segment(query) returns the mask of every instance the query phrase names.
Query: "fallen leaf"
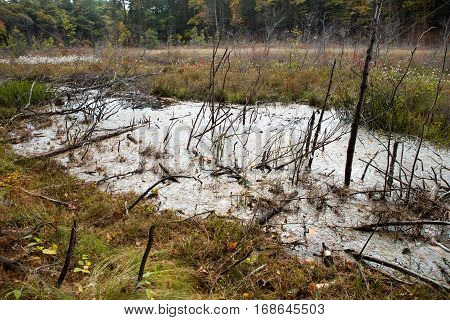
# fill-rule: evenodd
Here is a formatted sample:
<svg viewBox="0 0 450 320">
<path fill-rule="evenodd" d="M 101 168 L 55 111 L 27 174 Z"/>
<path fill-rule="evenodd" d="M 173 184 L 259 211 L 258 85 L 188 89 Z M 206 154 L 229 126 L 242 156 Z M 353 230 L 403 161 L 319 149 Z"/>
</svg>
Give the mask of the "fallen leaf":
<svg viewBox="0 0 450 320">
<path fill-rule="evenodd" d="M 56 255 L 57 253 L 58 245 L 54 244 L 53 244 L 51 248 L 45 249 L 42 250 L 42 253 L 48 255 Z"/>
<path fill-rule="evenodd" d="M 68 209 L 73 211 L 74 210 L 78 210 L 78 206 L 72 203 L 69 203 L 68 205 Z"/>
<path fill-rule="evenodd" d="M 227 249 L 230 252 L 235 250 L 237 246 L 237 242 L 230 242 L 229 244 L 228 242 Z"/>
</svg>

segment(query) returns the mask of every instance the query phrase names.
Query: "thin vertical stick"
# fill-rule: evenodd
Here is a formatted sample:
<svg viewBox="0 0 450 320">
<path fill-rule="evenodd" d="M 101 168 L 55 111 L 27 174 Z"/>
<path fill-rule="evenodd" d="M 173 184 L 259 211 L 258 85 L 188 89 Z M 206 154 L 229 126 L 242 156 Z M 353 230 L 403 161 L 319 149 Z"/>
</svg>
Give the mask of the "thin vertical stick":
<svg viewBox="0 0 450 320">
<path fill-rule="evenodd" d="M 318 122 L 312 146 L 310 158 L 308 165 L 308 169 L 310 169 L 312 165 L 314 157 L 314 153 L 316 148 L 318 137 L 320 132 L 324 114 L 328 103 L 328 101 L 331 95 L 331 91 L 334 73 L 335 68 L 336 64 L 336 59 L 334 59 L 331 70 L 329 82 L 326 96 L 324 102 L 322 106 L 321 111 Z"/>
<path fill-rule="evenodd" d="M 145 265 L 149 255 L 149 253 L 152 247 L 154 238 L 154 231 L 155 227 L 152 225 L 149 230 L 148 239 L 147 245 L 141 262 L 137 280 L 137 283 L 141 282 L 143 278 L 145 267 Z"/>
<path fill-rule="evenodd" d="M 394 172 L 395 166 L 398 150 L 399 142 L 397 141 L 395 141 L 393 146 L 392 159 L 391 159 L 389 171 L 387 181 L 387 185 L 388 189 L 392 189 L 393 180 L 394 176 Z M 386 191 L 386 190 L 387 189 L 383 190 Z"/>
<path fill-rule="evenodd" d="M 390 159 L 391 161 L 391 155 L 390 151 L 391 141 L 392 139 L 391 134 L 388 134 L 388 140 L 387 151 L 386 168 L 384 186 L 382 195 L 383 199 L 384 199 L 386 195 L 386 191 L 388 183 L 388 177 L 389 169 L 391 164 Z M 390 128 L 389 129 L 390 131 Z"/>
<path fill-rule="evenodd" d="M 400 158 L 399 169 L 400 167 L 399 174 L 399 179 L 398 177 L 400 192 L 400 199 L 404 198 L 403 197 L 403 193 L 402 172 L 403 165 L 404 149 L 404 143 L 402 143 L 402 148 Z"/>
<path fill-rule="evenodd" d="M 57 281 L 56 288 L 60 288 L 66 276 L 69 269 L 71 259 L 76 242 L 76 235 L 77 223 L 75 219 L 71 230 L 71 234 L 69 242 L 69 244 L 63 268 Z"/>
<path fill-rule="evenodd" d="M 400 86 L 408 74 L 415 54 L 419 46 L 422 39 L 426 33 L 433 29 L 432 27 L 422 33 L 419 38 L 415 47 L 411 51 L 408 63 L 405 70 L 402 75 L 400 79 L 397 83 L 394 89 L 390 98 L 390 101 L 388 106 L 392 113 L 394 111 L 395 99 Z M 388 154 L 386 166 L 386 170 L 385 183 L 383 193 L 383 198 L 385 197 L 387 186 L 390 178 L 392 185 L 392 176 L 391 178 L 388 176 L 389 168 L 391 168 L 390 159 L 390 154 L 391 134 L 390 134 L 392 123 L 392 117 L 390 117 L 389 124 L 388 144 L 387 151 L 388 149 Z M 395 149 L 395 143 L 394 146 Z M 395 156 L 394 159 L 395 162 Z"/>
</svg>

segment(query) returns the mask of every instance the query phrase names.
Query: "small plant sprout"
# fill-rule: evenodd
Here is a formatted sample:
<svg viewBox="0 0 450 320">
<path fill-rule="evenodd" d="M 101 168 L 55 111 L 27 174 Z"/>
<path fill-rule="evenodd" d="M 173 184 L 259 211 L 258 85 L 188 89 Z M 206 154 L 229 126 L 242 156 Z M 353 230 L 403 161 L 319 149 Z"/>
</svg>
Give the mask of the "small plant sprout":
<svg viewBox="0 0 450 320">
<path fill-rule="evenodd" d="M 41 252 L 46 255 L 55 255 L 57 254 L 58 246 L 57 244 L 52 244 L 49 248 L 45 248 L 43 240 L 37 237 L 32 237 L 32 242 L 31 242 L 26 246 L 36 252 Z"/>
<path fill-rule="evenodd" d="M 5 295 L 5 298 L 7 298 L 11 296 L 13 296 L 15 300 L 20 300 L 22 293 L 22 289 L 15 289 L 11 291 Z"/>
<path fill-rule="evenodd" d="M 152 273 L 151 272 L 147 272 L 142 276 L 143 280 L 139 281 L 137 285 L 137 289 L 138 288 L 151 284 L 150 283 L 147 279 L 149 278 Z"/>
<path fill-rule="evenodd" d="M 87 254 L 83 254 L 81 260 L 78 261 L 78 265 L 79 267 L 74 268 L 74 273 L 77 273 L 90 274 L 90 270 L 89 270 L 92 264 L 92 263 L 90 260 L 88 255 Z"/>
</svg>

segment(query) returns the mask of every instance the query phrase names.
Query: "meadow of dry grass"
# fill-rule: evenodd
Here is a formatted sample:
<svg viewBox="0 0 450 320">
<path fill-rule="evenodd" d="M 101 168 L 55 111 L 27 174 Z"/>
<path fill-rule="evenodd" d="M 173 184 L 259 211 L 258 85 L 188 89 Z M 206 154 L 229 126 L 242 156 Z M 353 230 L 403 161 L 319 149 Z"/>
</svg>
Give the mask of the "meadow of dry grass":
<svg viewBox="0 0 450 320">
<path fill-rule="evenodd" d="M 329 105 L 348 114 L 356 104 L 359 87 L 359 75 L 364 59 L 364 48 L 348 48 L 332 47 L 322 52 L 319 47 L 279 44 L 268 49 L 262 45 L 231 47 L 230 65 L 224 63 L 219 70 L 217 87 L 221 87 L 225 78 L 224 90 L 216 90 L 216 100 L 240 104 L 252 104 L 266 102 L 305 103 L 317 106 L 322 104 L 326 91 L 332 59 L 337 61 L 333 92 Z M 95 63 L 77 63 L 56 65 L 48 64 L 38 64 L 32 65 L 0 63 L 0 72 L 5 78 L 52 81 L 63 83 L 114 72 L 119 75 L 140 75 L 135 87 L 145 93 L 163 97 L 172 97 L 184 100 L 204 100 L 208 93 L 211 48 L 168 47 L 164 49 L 151 50 L 135 49 L 102 49 L 54 50 L 35 54 L 55 56 L 71 54 L 82 55 L 99 55 L 103 60 Z M 417 135 L 433 101 L 442 65 L 442 48 L 417 50 L 410 72 L 403 82 L 395 100 L 394 108 L 390 108 L 390 97 L 406 66 L 410 53 L 410 48 L 380 49 L 373 68 L 363 116 L 366 125 L 375 130 L 379 129 L 410 135 Z M 426 139 L 445 146 L 449 146 L 450 96 L 448 61 L 443 80 L 444 84 L 425 134 Z M 218 50 L 218 58 L 224 53 L 225 47 Z"/>
</svg>

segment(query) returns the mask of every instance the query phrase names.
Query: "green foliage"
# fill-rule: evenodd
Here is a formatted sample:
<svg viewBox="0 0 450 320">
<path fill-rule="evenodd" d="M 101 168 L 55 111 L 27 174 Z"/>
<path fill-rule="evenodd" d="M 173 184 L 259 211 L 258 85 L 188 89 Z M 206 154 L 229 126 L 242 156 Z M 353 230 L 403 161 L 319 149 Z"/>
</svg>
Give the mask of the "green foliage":
<svg viewBox="0 0 450 320">
<path fill-rule="evenodd" d="M 85 254 L 83 254 L 81 258 L 78 262 L 78 267 L 75 267 L 73 271 L 74 273 L 91 274 L 90 269 L 92 265 L 92 263 L 90 260 L 89 255 Z"/>
<path fill-rule="evenodd" d="M 1 19 L 0 22 L 0 48 L 4 47 L 6 42 L 8 38 L 8 35 L 6 27 L 3 21 Z"/>
<path fill-rule="evenodd" d="M 47 92 L 45 84 L 40 83 L 36 82 L 34 84 L 29 81 L 7 81 L 7 82 L 0 84 L 0 108 L 15 108 L 15 109 L 23 107 L 27 105 L 30 99 L 30 105 L 35 105 L 44 102 L 49 99 L 49 94 Z M 30 91 L 31 93 L 31 99 L 30 96 Z"/>
<path fill-rule="evenodd" d="M 7 44 L 7 48 L 11 50 L 14 56 L 19 56 L 25 53 L 28 44 L 27 43 L 26 37 L 21 33 L 17 27 L 15 27 L 12 31 L 8 38 Z"/>
<path fill-rule="evenodd" d="M 151 49 L 156 48 L 159 46 L 160 42 L 158 38 L 158 33 L 154 30 L 150 28 L 148 28 L 144 35 L 143 42 L 142 44 L 147 48 Z"/>
<path fill-rule="evenodd" d="M 49 37 L 43 41 L 43 44 L 44 48 L 49 49 L 55 47 L 55 42 L 53 38 L 54 37 Z"/>
<path fill-rule="evenodd" d="M 131 35 L 130 31 L 129 31 L 123 22 L 119 22 L 117 25 L 118 36 L 118 40 L 117 40 L 120 45 L 124 46 L 128 45 L 130 41 Z"/>
<path fill-rule="evenodd" d="M 45 84 L 39 83 L 38 82 L 34 83 L 27 81 L 7 81 L 7 82 L 0 84 L 0 121 L 10 118 L 15 115 L 18 109 L 26 106 L 29 101 L 31 106 L 46 102 L 50 98 L 50 94 L 47 91 Z M 31 90 L 32 86 L 34 90 Z M 31 91 L 31 97 L 29 96 Z"/>
<path fill-rule="evenodd" d="M 335 37 L 341 37 L 343 33 L 360 37 L 361 29 L 370 25 L 373 2 L 368 0 L 223 0 L 219 1 L 205 0 L 154 0 L 150 1 L 138 0 L 121 1 L 117 0 L 82 0 L 72 1 L 50 0 L 26 0 L 4 1 L 0 2 L 0 47 L 6 47 L 8 42 L 16 49 L 20 48 L 16 29 L 29 41 L 34 37 L 40 41 L 53 38 L 56 46 L 69 46 L 89 43 L 91 45 L 108 41 L 115 44 L 136 46 L 140 45 L 152 47 L 157 44 L 153 39 L 169 42 L 175 39 L 177 44 L 187 40 L 196 45 L 202 44 L 207 38 L 219 33 L 222 37 L 239 33 L 247 35 L 259 40 L 266 40 L 275 32 L 281 35 L 282 31 L 297 30 L 296 40 L 311 40 L 311 36 L 323 36 L 323 26 L 330 26 Z M 429 26 L 436 26 L 435 21 L 444 21 L 448 14 L 450 5 L 442 6 L 442 1 L 424 0 L 393 1 L 383 9 L 385 24 L 406 30 L 419 20 L 425 29 Z M 149 29 L 157 33 L 149 38 L 147 33 Z M 193 32 L 193 26 L 197 32 Z"/>
<path fill-rule="evenodd" d="M 206 43 L 205 36 L 203 32 L 198 30 L 196 26 L 195 26 L 187 32 L 187 36 L 190 38 L 189 43 L 193 45 L 203 45 Z"/>
<path fill-rule="evenodd" d="M 367 95 L 363 115 L 364 123 L 371 129 L 380 129 L 384 131 L 415 135 L 420 134 L 429 109 L 431 108 L 434 102 L 438 80 L 438 70 L 431 69 L 411 70 L 401 85 L 395 98 L 393 108 L 390 104 L 392 93 L 401 76 L 403 70 L 391 67 L 375 69 L 371 72 L 370 81 L 371 85 Z M 425 138 L 444 145 L 448 145 L 450 136 L 450 126 L 447 118 L 450 111 L 447 97 L 444 91 L 440 96 L 437 106 L 433 111 L 431 119 L 425 132 Z M 339 86 L 334 95 L 332 105 L 339 109 L 351 111 L 356 106 L 358 81 L 353 81 L 345 86 Z"/>
<path fill-rule="evenodd" d="M 15 289 L 11 291 L 5 295 L 5 299 L 6 297 L 7 299 L 11 297 L 14 297 L 15 300 L 20 300 L 22 294 L 22 290 L 16 289 Z"/>
</svg>

